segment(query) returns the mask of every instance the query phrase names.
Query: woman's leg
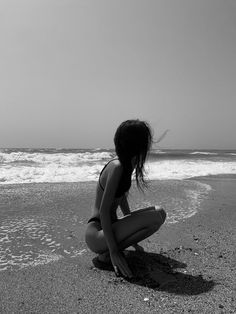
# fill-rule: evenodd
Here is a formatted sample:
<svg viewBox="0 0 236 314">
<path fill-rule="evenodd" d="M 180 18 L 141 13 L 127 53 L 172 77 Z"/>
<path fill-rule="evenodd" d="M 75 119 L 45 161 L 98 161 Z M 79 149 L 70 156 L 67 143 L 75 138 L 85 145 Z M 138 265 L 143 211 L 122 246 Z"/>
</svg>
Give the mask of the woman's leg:
<svg viewBox="0 0 236 314">
<path fill-rule="evenodd" d="M 166 212 L 162 209 L 157 209 L 154 207 L 150 207 L 135 211 L 128 215 L 121 218 L 112 225 L 113 229 L 120 250 L 122 250 L 130 246 L 143 240 L 151 235 L 157 231 L 164 222 L 166 218 Z M 108 249 L 104 235 L 103 231 L 95 224 L 91 223 L 88 226 L 86 234 L 86 241 L 90 249 L 96 253 L 102 253 L 107 251 Z"/>
<path fill-rule="evenodd" d="M 160 210 L 164 208 L 161 207 L 156 205 L 156 206 L 145 207 L 145 208 L 135 210 L 130 213 L 133 214 L 134 214 L 142 212 L 157 210 Z"/>
<path fill-rule="evenodd" d="M 113 225 L 115 235 L 120 249 L 122 250 L 128 247 L 145 239 L 150 236 L 158 230 L 164 222 L 166 218 L 166 213 L 163 209 L 159 208 L 157 210 L 154 206 L 134 211 L 129 215 L 122 218 Z"/>
</svg>

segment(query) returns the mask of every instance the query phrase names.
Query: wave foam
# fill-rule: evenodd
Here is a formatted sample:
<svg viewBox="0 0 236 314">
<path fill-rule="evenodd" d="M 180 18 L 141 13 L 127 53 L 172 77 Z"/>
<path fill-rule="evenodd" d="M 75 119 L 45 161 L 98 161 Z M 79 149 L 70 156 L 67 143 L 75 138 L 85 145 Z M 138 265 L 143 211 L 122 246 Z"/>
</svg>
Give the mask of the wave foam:
<svg viewBox="0 0 236 314">
<path fill-rule="evenodd" d="M 158 162 L 154 162 L 147 165 L 147 175 L 150 180 L 177 179 L 185 179 L 195 177 L 212 175 L 225 174 L 236 174 L 236 162 L 210 161 L 206 160 L 202 161 L 198 160 L 197 161 L 181 160 L 159 160 Z"/>
<path fill-rule="evenodd" d="M 191 155 L 218 155 L 218 153 L 210 152 L 197 151 L 189 153 Z"/>
<path fill-rule="evenodd" d="M 8 164 L 2 166 L 0 174 L 0 184 L 38 183 L 47 182 L 64 182 L 97 181 L 100 172 L 105 163 L 100 161 L 92 164 L 83 164 L 76 166 L 63 165 L 59 163 L 39 166 L 35 167 L 26 165 L 22 166 L 18 165 L 14 167 Z M 203 160 L 189 161 L 191 160 L 161 160 L 153 162 L 148 162 L 146 167 L 148 179 L 152 180 L 185 179 L 193 177 L 223 174 L 236 174 L 236 162 L 213 161 Z"/>
<path fill-rule="evenodd" d="M 92 181 L 97 180 L 99 174 L 103 166 L 99 165 L 90 166 L 86 165 L 78 167 L 64 167 L 61 165 L 51 165 L 47 167 L 30 167 L 26 166 L 22 167 L 2 167 L 0 175 L 0 183 L 9 183 L 13 184 L 20 183 L 28 183 L 53 182 L 71 182 L 88 181 Z"/>
<path fill-rule="evenodd" d="M 92 152 L 70 153 L 56 153 L 52 154 L 42 153 L 15 152 L 9 153 L 0 152 L 0 162 L 5 164 L 14 163 L 24 162 L 28 162 L 46 165 L 50 164 L 71 165 L 78 165 L 82 163 L 95 162 L 112 158 L 113 154 L 109 152 Z"/>
</svg>

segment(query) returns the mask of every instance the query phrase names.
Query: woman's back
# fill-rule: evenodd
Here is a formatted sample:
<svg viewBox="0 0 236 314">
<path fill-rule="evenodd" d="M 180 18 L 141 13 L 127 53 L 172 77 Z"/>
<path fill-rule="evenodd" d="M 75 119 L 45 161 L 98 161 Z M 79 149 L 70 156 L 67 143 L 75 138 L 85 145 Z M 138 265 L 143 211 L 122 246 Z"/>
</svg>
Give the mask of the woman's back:
<svg viewBox="0 0 236 314">
<path fill-rule="evenodd" d="M 107 178 L 111 169 L 115 167 L 119 169 L 122 173 L 123 169 L 123 168 L 119 160 L 117 159 L 112 159 L 105 165 L 100 174 L 96 189 L 96 193 L 95 202 L 92 214 L 92 217 L 98 217 L 99 219 L 100 214 L 99 210 L 101 205 L 103 195 L 106 185 Z M 116 211 L 119 205 L 121 199 L 123 195 L 120 196 L 115 198 L 111 206 L 110 210 L 111 214 L 112 220 L 113 221 L 117 220 Z"/>
</svg>

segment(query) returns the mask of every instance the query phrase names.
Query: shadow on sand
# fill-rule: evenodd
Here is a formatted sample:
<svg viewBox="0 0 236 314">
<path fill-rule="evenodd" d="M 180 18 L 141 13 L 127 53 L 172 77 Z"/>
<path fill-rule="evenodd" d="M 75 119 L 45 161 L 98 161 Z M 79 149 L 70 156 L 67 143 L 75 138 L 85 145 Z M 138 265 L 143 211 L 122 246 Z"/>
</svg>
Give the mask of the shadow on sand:
<svg viewBox="0 0 236 314">
<path fill-rule="evenodd" d="M 186 264 L 161 254 L 144 252 L 126 251 L 126 259 L 134 275 L 134 278 L 130 280 L 122 278 L 122 281 L 126 280 L 130 283 L 150 288 L 155 290 L 166 291 L 170 293 L 185 295 L 197 295 L 212 290 L 216 283 L 212 280 L 203 279 L 201 275 L 195 276 L 177 270 L 186 268 Z M 111 264 L 100 264 L 95 257 L 92 262 L 96 268 L 113 271 L 113 268 Z M 114 282 L 117 281 L 118 278 L 114 278 Z"/>
</svg>

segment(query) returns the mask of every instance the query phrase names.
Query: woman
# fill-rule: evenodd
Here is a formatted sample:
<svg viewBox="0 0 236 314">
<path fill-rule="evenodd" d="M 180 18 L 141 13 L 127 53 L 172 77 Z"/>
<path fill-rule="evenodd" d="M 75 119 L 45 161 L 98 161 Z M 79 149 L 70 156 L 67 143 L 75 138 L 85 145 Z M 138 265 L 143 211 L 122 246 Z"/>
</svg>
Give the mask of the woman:
<svg viewBox="0 0 236 314">
<path fill-rule="evenodd" d="M 109 255 L 116 275 L 120 274 L 126 277 L 132 278 L 132 273 L 126 261 L 122 251 L 130 246 L 134 246 L 137 250 L 142 249 L 137 243 L 148 237 L 158 230 L 164 222 L 166 218 L 166 214 L 164 210 L 154 206 L 130 212 L 129 205 L 127 199 L 127 194 L 131 185 L 132 173 L 135 172 L 137 186 L 141 189 L 147 185 L 144 179 L 144 165 L 147 154 L 150 149 L 152 141 L 152 136 L 150 128 L 146 122 L 138 120 L 127 120 L 120 125 L 115 134 L 114 140 L 117 158 L 110 160 L 105 166 L 101 172 L 97 186 L 95 204 L 92 217 L 88 221 L 85 238 L 88 246 L 93 252 L 97 253 L 99 261 L 106 261 Z M 119 205 L 125 217 L 117 219 L 116 212 Z"/>
</svg>

